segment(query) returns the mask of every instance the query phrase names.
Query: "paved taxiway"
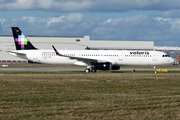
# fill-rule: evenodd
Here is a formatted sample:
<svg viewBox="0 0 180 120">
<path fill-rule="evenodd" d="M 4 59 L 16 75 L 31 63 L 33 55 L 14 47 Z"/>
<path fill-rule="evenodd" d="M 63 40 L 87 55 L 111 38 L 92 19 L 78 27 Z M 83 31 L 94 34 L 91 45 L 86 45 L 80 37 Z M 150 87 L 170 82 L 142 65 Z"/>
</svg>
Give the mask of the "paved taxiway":
<svg viewBox="0 0 180 120">
<path fill-rule="evenodd" d="M 53 72 L 68 71 L 84 71 L 85 68 L 0 68 L 0 71 L 20 71 L 18 72 L 22 71 L 37 72 Z M 154 69 L 134 69 L 136 71 L 154 71 Z M 133 69 L 134 68 L 126 68 L 124 69 L 125 68 L 118 70 L 120 71 L 132 71 Z M 172 69 L 166 69 L 169 71 L 180 71 L 180 70 L 179 68 L 176 68 Z"/>
<path fill-rule="evenodd" d="M 80 68 L 0 68 L 0 71 L 23 71 L 38 72 L 52 72 L 67 71 L 84 71 L 84 69 Z"/>
</svg>

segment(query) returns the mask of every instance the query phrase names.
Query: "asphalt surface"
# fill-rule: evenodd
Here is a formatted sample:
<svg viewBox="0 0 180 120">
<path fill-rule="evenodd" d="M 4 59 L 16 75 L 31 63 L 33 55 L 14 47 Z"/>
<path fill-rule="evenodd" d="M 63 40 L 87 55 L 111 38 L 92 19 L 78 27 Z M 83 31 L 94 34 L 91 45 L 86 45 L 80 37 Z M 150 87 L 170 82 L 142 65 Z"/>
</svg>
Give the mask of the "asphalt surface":
<svg viewBox="0 0 180 120">
<path fill-rule="evenodd" d="M 37 72 L 53 72 L 68 71 L 83 71 L 86 69 L 84 68 L 0 68 L 0 71 L 20 71 L 18 72 L 22 71 Z M 154 69 L 134 69 L 136 71 L 154 71 Z M 128 68 L 126 69 L 121 69 L 117 71 L 132 71 L 133 69 L 134 68 Z M 176 69 L 166 69 L 169 71 L 180 71 L 180 69 L 178 68 Z M 165 69 L 164 67 L 163 69 Z"/>
<path fill-rule="evenodd" d="M 67 71 L 84 71 L 84 69 L 80 68 L 0 68 L 0 71 L 23 71 L 38 72 L 52 72 Z"/>
</svg>

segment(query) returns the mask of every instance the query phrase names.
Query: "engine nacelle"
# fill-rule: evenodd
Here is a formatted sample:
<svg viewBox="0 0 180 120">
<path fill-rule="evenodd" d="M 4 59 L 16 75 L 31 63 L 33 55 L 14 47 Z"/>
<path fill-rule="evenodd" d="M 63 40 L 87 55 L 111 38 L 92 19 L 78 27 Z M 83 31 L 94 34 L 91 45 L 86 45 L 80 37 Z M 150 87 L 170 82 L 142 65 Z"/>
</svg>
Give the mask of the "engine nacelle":
<svg viewBox="0 0 180 120">
<path fill-rule="evenodd" d="M 98 63 L 94 64 L 94 68 L 97 70 L 119 70 L 120 68 L 120 66 L 111 66 L 111 63 L 107 62 L 103 62 L 105 63 Z"/>
<path fill-rule="evenodd" d="M 97 70 L 110 70 L 111 64 L 112 63 L 107 62 L 105 63 L 100 63 L 94 64 L 94 68 Z"/>
<path fill-rule="evenodd" d="M 120 68 L 120 66 L 112 66 L 112 70 L 119 70 Z"/>
</svg>

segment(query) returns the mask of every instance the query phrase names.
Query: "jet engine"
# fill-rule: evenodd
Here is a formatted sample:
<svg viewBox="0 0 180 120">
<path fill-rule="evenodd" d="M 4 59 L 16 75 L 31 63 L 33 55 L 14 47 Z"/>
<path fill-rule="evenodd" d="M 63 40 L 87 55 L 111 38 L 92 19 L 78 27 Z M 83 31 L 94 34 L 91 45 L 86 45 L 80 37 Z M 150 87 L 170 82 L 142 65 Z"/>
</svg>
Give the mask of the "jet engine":
<svg viewBox="0 0 180 120">
<path fill-rule="evenodd" d="M 105 62 L 107 63 L 98 63 L 94 65 L 94 68 L 97 70 L 110 70 L 111 63 Z"/>
<path fill-rule="evenodd" d="M 103 62 L 105 63 L 98 63 L 94 64 L 94 69 L 99 70 L 119 70 L 120 68 L 120 66 L 112 66 L 111 63 L 107 62 Z"/>
<path fill-rule="evenodd" d="M 112 66 L 112 70 L 119 70 L 120 68 L 120 66 Z"/>
</svg>

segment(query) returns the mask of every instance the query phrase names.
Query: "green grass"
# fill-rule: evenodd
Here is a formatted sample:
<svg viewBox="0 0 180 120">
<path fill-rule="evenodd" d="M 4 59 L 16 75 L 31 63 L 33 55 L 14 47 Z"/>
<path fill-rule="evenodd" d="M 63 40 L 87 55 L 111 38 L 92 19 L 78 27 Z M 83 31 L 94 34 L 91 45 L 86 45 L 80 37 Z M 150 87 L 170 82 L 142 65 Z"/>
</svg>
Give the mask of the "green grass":
<svg viewBox="0 0 180 120">
<path fill-rule="evenodd" d="M 0 119 L 70 119 L 143 119 L 173 119 L 180 119 L 180 73 L 158 73 L 160 74 L 138 72 L 132 73 L 114 73 L 111 71 L 106 72 L 100 72 L 87 74 L 83 72 L 60 72 L 54 73 L 22 72 L 16 72 L 16 74 L 9 72 L 0 72 Z"/>
</svg>

